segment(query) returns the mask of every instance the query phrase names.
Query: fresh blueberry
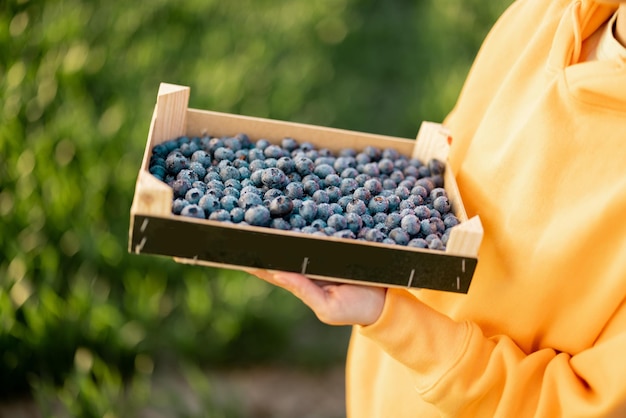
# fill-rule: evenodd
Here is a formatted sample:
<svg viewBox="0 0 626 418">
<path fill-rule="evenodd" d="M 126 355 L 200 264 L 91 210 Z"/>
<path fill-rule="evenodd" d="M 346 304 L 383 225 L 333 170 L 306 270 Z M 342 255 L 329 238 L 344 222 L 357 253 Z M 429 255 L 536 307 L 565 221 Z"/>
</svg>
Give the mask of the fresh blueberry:
<svg viewBox="0 0 626 418">
<path fill-rule="evenodd" d="M 182 209 L 190 204 L 188 201 L 183 198 L 175 198 L 177 199 L 173 200 L 172 207 L 172 212 L 177 215 L 180 215 Z"/>
<path fill-rule="evenodd" d="M 240 197 L 238 201 L 238 205 L 245 210 L 247 210 L 252 207 L 255 206 L 263 205 L 263 199 L 256 193 L 251 192 L 249 193 L 241 193 Z"/>
<path fill-rule="evenodd" d="M 247 223 L 251 225 L 258 226 L 269 226 L 271 219 L 271 217 L 269 209 L 262 205 L 255 205 L 248 208 L 245 212 L 244 218 Z"/>
<path fill-rule="evenodd" d="M 301 208 L 300 206 L 299 214 L 309 223 L 310 223 L 316 218 L 317 214 L 317 204 L 312 200 L 303 201 Z"/>
<path fill-rule="evenodd" d="M 352 201 L 347 204 L 346 209 L 346 213 L 356 213 L 357 215 L 361 215 L 361 216 L 367 212 L 367 207 L 364 201 L 360 199 L 354 198 Z"/>
<path fill-rule="evenodd" d="M 376 196 L 370 200 L 368 204 L 368 208 L 371 214 L 376 214 L 380 212 L 386 212 L 388 209 L 388 203 L 387 199 L 381 196 Z"/>
<path fill-rule="evenodd" d="M 192 204 L 196 205 L 204 194 L 204 192 L 198 188 L 192 187 L 185 194 L 185 200 L 186 200 L 191 204 Z"/>
<path fill-rule="evenodd" d="M 205 213 L 204 211 L 199 205 L 195 204 L 189 204 L 182 209 L 180 213 L 183 216 L 196 218 L 205 219 Z"/>
<path fill-rule="evenodd" d="M 417 216 L 408 214 L 408 215 L 403 217 L 400 223 L 401 228 L 407 232 L 411 236 L 417 235 L 420 231 L 420 222 Z"/>
<path fill-rule="evenodd" d="M 451 209 L 451 205 L 449 200 L 447 196 L 438 196 L 433 202 L 433 208 L 437 210 L 439 213 L 443 214 L 448 213 Z"/>
<path fill-rule="evenodd" d="M 293 203 L 290 198 L 283 195 L 280 195 L 271 200 L 269 206 L 270 215 L 273 217 L 282 217 L 288 215 L 292 211 L 293 207 Z"/>
<path fill-rule="evenodd" d="M 396 244 L 403 245 L 407 245 L 410 240 L 410 237 L 408 233 L 404 230 L 401 228 L 397 227 L 390 230 L 389 234 L 389 238 L 391 238 Z"/>
<path fill-rule="evenodd" d="M 210 220 L 220 221 L 222 222 L 231 220 L 230 213 L 230 212 L 223 209 L 219 209 L 216 211 L 211 213 L 208 218 Z"/>
<path fill-rule="evenodd" d="M 198 202 L 198 204 L 204 211 L 207 216 L 221 208 L 220 200 L 216 197 L 210 194 L 206 194 L 202 196 Z"/>
<path fill-rule="evenodd" d="M 282 230 L 289 230 L 291 229 L 291 225 L 289 222 L 282 218 L 273 218 L 270 222 L 270 228 Z"/>
</svg>

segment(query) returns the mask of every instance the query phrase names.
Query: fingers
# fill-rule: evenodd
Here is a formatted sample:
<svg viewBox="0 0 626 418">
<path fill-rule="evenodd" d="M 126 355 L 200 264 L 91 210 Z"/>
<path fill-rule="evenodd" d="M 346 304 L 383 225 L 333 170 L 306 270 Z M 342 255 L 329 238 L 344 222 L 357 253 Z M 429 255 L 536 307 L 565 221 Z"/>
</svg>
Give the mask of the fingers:
<svg viewBox="0 0 626 418">
<path fill-rule="evenodd" d="M 313 281 L 307 277 L 301 274 L 284 272 L 275 272 L 267 270 L 248 270 L 249 273 L 277 286 L 284 288 L 293 294 L 314 310 L 322 306 L 325 300 L 325 291 Z"/>
</svg>

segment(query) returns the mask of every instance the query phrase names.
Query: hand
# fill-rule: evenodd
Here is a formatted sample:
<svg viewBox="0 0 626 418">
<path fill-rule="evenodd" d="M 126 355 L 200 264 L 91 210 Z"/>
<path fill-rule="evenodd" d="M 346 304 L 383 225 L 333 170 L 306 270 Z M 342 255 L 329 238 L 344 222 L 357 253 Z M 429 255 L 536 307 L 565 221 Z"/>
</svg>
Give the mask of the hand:
<svg viewBox="0 0 626 418">
<path fill-rule="evenodd" d="M 277 272 L 265 270 L 248 270 L 249 273 L 289 291 L 310 307 L 321 321 L 330 325 L 369 325 L 375 322 L 381 314 L 385 299 L 386 289 L 381 287 L 367 286 L 313 280 L 301 274 L 284 272 Z"/>
</svg>

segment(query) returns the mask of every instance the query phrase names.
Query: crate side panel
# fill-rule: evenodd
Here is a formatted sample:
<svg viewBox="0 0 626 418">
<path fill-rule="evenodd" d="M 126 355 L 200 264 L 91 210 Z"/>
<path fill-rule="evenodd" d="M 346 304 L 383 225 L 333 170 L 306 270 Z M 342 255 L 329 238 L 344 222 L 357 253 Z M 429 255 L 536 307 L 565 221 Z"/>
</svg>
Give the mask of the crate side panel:
<svg viewBox="0 0 626 418">
<path fill-rule="evenodd" d="M 470 257 L 457 257 L 430 252 L 414 251 L 380 245 L 362 245 L 351 241 L 319 239 L 313 237 L 265 232 L 258 228 L 227 228 L 208 222 L 178 221 L 173 219 L 137 216 L 135 220 L 131 247 L 133 252 L 170 256 L 227 265 L 288 271 L 326 277 L 331 280 L 335 278 L 394 286 L 426 288 L 464 293 L 468 291 L 477 260 Z"/>
</svg>

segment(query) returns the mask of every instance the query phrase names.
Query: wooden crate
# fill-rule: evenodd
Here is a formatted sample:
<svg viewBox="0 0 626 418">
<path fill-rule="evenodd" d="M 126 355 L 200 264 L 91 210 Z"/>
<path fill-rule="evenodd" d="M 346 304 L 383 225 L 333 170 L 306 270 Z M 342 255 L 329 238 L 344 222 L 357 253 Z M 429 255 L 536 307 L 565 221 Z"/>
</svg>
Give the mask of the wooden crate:
<svg viewBox="0 0 626 418">
<path fill-rule="evenodd" d="M 430 122 L 422 123 L 416 140 L 202 110 L 188 108 L 190 87 L 162 83 L 160 86 L 132 203 L 128 250 L 133 253 L 172 257 L 176 262 L 205 265 L 231 269 L 259 268 L 297 272 L 319 279 L 394 287 L 425 288 L 462 293 L 467 293 L 478 259 L 478 251 L 483 233 L 479 217 L 468 219 L 451 169 L 446 166 L 444 182 L 454 212 L 461 222 L 453 228 L 445 251 L 432 250 L 314 235 L 179 216 L 172 213 L 173 190 L 148 172 L 152 147 L 160 143 L 184 135 L 191 137 L 207 134 L 219 137 L 245 133 L 253 140 L 263 138 L 278 144 L 284 137 L 290 137 L 336 151 L 350 147 L 358 150 L 370 145 L 381 148 L 390 147 L 405 155 L 427 161 L 433 157 L 447 162 L 448 135 L 441 125 Z"/>
</svg>

